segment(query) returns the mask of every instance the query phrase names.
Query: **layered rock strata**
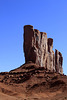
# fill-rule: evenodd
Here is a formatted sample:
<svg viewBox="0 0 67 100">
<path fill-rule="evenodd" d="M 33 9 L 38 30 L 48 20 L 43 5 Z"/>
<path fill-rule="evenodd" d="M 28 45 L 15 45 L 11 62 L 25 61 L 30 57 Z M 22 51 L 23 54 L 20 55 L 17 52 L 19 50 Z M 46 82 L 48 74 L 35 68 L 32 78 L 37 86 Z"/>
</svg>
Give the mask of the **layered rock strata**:
<svg viewBox="0 0 67 100">
<path fill-rule="evenodd" d="M 39 30 L 35 29 L 34 29 L 32 25 L 25 25 L 24 28 L 24 49 L 25 61 L 26 63 L 30 61 L 32 61 L 32 62 L 37 64 L 38 65 L 42 67 L 45 67 L 45 69 L 51 71 L 52 72 L 56 72 L 62 74 L 63 74 L 62 64 L 63 62 L 63 58 L 61 53 L 57 50 L 55 50 L 55 55 L 54 52 L 52 49 L 53 49 L 53 39 L 51 38 L 47 38 L 47 34 L 44 32 L 40 32 Z"/>
</svg>

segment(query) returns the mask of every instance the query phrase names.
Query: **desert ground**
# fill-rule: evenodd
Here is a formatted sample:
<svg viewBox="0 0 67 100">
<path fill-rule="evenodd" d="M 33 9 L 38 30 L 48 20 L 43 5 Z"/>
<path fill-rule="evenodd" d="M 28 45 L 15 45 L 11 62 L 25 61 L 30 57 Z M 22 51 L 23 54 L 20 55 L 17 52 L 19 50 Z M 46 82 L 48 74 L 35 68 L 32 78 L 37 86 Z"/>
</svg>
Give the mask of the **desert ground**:
<svg viewBox="0 0 67 100">
<path fill-rule="evenodd" d="M 19 67 L 15 69 L 10 71 L 11 72 L 1 72 L 0 75 L 0 100 L 67 100 L 67 76 L 65 75 L 63 75 L 58 73 L 46 71 L 44 67 L 40 67 L 33 63 L 29 63 L 22 65 Z"/>
</svg>

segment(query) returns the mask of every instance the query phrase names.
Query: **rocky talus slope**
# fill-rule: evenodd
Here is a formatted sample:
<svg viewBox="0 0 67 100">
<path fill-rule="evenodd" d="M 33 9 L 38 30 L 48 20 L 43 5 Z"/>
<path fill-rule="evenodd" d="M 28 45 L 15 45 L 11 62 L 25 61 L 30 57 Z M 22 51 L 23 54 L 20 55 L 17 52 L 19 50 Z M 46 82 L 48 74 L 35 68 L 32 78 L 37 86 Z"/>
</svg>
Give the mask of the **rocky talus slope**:
<svg viewBox="0 0 67 100">
<path fill-rule="evenodd" d="M 16 69 L 12 70 L 9 72 L 4 72 L 0 73 L 0 100 L 13 100 L 11 99 L 16 100 L 67 100 L 67 76 L 65 75 L 60 74 L 53 72 L 45 71 L 47 70 L 43 67 L 40 67 L 35 64 L 31 62 L 30 62 L 28 63 L 27 63 L 23 65 Z"/>
</svg>

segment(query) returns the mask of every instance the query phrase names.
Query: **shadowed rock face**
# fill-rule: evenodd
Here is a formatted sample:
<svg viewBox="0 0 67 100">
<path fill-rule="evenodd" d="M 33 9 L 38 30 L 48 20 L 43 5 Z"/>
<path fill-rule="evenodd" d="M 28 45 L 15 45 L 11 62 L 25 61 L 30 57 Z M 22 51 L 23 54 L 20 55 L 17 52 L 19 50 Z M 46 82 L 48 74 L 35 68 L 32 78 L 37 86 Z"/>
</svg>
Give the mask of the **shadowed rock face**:
<svg viewBox="0 0 67 100">
<path fill-rule="evenodd" d="M 30 61 L 32 61 L 32 62 L 37 64 L 38 65 L 42 67 L 45 67 L 45 69 L 53 72 L 57 72 L 62 74 L 63 73 L 62 66 L 63 58 L 61 53 L 57 50 L 56 50 L 54 55 L 54 51 L 52 50 L 53 46 L 53 39 L 51 38 L 47 38 L 47 34 L 44 32 L 40 32 L 39 30 L 35 29 L 32 28 L 34 27 L 30 25 L 26 25 L 25 27 L 24 25 L 24 47 L 25 61 L 26 63 Z"/>
<path fill-rule="evenodd" d="M 24 25 L 24 46 L 25 58 L 25 62 L 29 61 L 29 53 L 31 49 L 32 45 L 32 38 L 34 35 L 33 28 L 34 27 L 30 25 L 26 25 L 25 27 Z"/>
<path fill-rule="evenodd" d="M 48 38 L 47 42 L 48 40 L 48 45 L 47 43 L 48 47 L 48 51 L 49 53 L 52 52 L 53 44 L 53 39 L 52 38 Z"/>
</svg>

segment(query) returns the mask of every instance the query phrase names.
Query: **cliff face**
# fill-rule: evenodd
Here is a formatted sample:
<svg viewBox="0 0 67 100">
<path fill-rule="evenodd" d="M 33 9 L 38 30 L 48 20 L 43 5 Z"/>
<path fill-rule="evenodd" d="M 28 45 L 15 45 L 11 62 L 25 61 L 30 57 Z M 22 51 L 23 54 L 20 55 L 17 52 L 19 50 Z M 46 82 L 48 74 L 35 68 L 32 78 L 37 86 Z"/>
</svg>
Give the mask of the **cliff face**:
<svg viewBox="0 0 67 100">
<path fill-rule="evenodd" d="M 25 61 L 26 63 L 30 61 L 32 61 L 32 62 L 37 64 L 38 65 L 42 67 L 45 67 L 45 69 L 50 71 L 53 72 L 57 72 L 61 74 L 63 74 L 62 64 L 63 60 L 62 54 L 57 50 L 55 50 L 55 55 L 54 52 L 52 49 L 53 47 L 53 39 L 51 38 L 47 38 L 47 34 L 44 32 L 40 32 L 39 30 L 35 29 L 32 28 L 34 27 L 30 25 L 26 25 L 25 27 L 24 25 L 24 47 Z"/>
</svg>

